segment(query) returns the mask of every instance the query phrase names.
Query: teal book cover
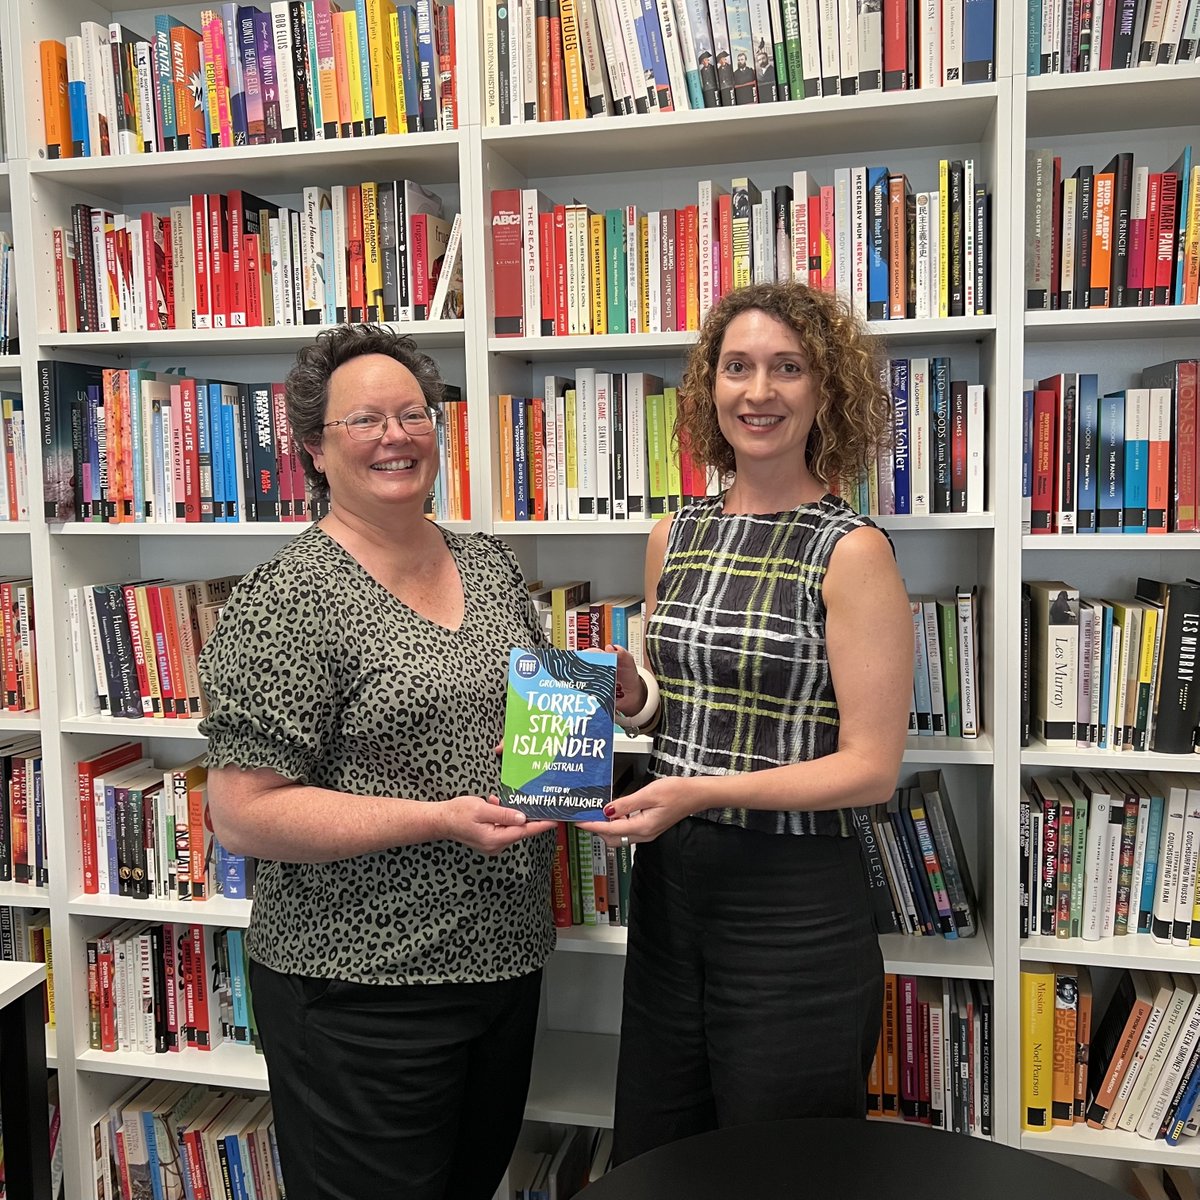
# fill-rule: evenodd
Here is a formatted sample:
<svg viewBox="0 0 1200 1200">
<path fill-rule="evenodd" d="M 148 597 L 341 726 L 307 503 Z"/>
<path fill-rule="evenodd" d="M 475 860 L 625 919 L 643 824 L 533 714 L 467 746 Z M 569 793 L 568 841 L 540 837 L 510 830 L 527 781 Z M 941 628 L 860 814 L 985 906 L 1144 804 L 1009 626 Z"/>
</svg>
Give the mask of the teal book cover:
<svg viewBox="0 0 1200 1200">
<path fill-rule="evenodd" d="M 515 648 L 510 653 L 500 797 L 503 806 L 519 809 L 532 818 L 568 821 L 601 820 L 612 795 L 616 654 L 599 651 L 571 651 L 549 648 L 534 650 Z"/>
</svg>

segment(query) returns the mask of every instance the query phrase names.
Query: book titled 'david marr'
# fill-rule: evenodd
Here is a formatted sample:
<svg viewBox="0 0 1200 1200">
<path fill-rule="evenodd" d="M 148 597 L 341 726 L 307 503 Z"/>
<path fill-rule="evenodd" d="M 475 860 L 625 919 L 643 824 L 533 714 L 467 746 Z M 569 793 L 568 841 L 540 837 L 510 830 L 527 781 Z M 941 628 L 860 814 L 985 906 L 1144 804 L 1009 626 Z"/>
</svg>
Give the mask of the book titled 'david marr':
<svg viewBox="0 0 1200 1200">
<path fill-rule="evenodd" d="M 598 651 L 571 651 L 549 648 L 534 650 L 515 648 L 510 653 L 500 800 L 504 806 L 518 809 L 533 818 L 571 821 L 604 819 L 604 807 L 612 797 L 616 654 Z"/>
</svg>

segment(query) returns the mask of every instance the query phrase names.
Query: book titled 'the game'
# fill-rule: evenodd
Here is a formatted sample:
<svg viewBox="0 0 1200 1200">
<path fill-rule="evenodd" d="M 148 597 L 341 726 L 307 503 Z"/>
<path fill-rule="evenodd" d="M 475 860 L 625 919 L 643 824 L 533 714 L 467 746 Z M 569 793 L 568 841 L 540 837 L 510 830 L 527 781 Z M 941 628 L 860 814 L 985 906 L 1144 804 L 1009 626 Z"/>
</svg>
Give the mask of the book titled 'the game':
<svg viewBox="0 0 1200 1200">
<path fill-rule="evenodd" d="M 570 651 L 551 648 L 532 650 L 514 648 L 510 653 L 500 797 L 503 806 L 519 809 L 532 818 L 569 821 L 604 820 L 603 809 L 612 797 L 616 654 L 599 651 Z"/>
</svg>

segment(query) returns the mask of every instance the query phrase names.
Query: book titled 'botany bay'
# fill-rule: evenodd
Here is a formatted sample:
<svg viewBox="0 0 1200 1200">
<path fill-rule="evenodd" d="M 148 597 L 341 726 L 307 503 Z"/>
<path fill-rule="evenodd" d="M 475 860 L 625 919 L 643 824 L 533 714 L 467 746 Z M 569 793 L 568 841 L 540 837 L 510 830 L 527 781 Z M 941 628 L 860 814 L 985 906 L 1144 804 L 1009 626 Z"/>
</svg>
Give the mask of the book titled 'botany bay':
<svg viewBox="0 0 1200 1200">
<path fill-rule="evenodd" d="M 551 648 L 529 650 L 517 648 L 510 652 L 500 799 L 504 806 L 518 809 L 533 818 L 571 821 L 604 819 L 603 809 L 612 796 L 616 654 L 597 651 L 569 651 Z"/>
</svg>

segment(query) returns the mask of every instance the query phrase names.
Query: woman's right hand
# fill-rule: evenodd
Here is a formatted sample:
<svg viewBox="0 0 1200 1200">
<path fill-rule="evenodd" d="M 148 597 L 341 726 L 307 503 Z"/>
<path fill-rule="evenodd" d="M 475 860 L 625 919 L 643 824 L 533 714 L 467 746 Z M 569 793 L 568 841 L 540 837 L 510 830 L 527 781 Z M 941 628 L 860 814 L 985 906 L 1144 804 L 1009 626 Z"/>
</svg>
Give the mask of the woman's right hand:
<svg viewBox="0 0 1200 1200">
<path fill-rule="evenodd" d="M 459 842 L 485 855 L 494 856 L 500 854 L 517 842 L 553 829 L 555 821 L 531 821 L 521 812 L 492 803 L 480 796 L 463 795 L 452 798 L 437 805 L 442 827 L 441 837 Z"/>
</svg>

